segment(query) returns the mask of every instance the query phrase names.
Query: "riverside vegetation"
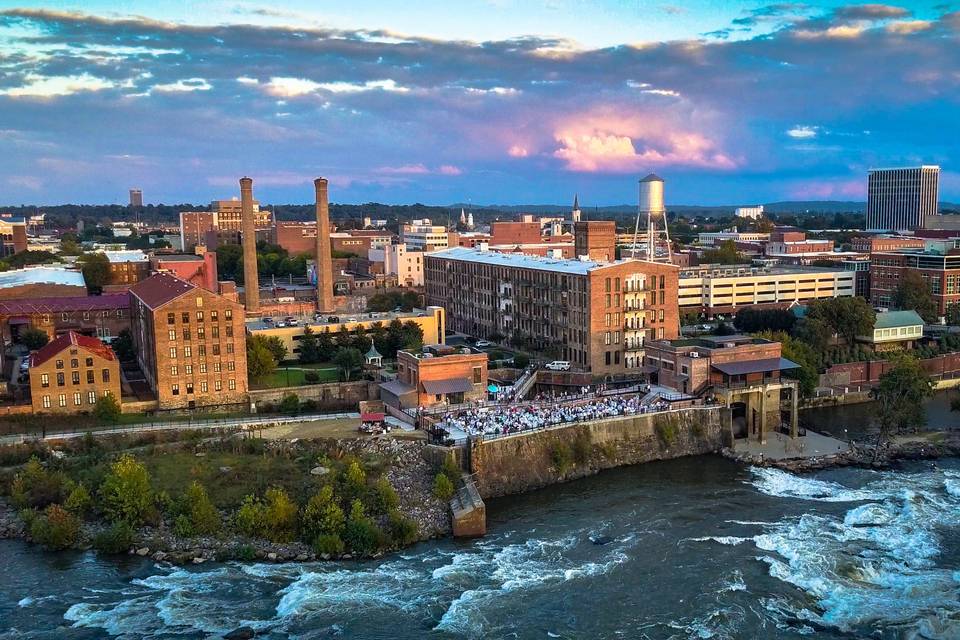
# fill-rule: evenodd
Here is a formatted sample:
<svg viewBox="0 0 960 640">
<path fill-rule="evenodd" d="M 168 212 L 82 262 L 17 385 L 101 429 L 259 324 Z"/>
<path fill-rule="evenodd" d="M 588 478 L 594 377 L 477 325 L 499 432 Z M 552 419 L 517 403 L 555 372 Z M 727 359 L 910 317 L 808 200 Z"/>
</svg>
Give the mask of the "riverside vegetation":
<svg viewBox="0 0 960 640">
<path fill-rule="evenodd" d="M 157 442 L 157 434 L 135 438 L 114 438 L 103 442 L 89 436 L 51 451 L 41 446 L 10 448 L 0 454 L 0 463 L 23 462 L 3 470 L 2 487 L 8 505 L 0 519 L 0 537 L 25 537 L 54 550 L 92 547 L 107 554 L 133 552 L 175 562 L 201 562 L 212 559 L 283 560 L 372 556 L 448 532 L 449 526 L 445 501 L 435 494 L 433 472 L 419 454 L 419 443 L 386 439 L 337 441 L 319 440 L 286 443 L 226 435 L 203 441 L 198 433 L 180 441 Z"/>
</svg>

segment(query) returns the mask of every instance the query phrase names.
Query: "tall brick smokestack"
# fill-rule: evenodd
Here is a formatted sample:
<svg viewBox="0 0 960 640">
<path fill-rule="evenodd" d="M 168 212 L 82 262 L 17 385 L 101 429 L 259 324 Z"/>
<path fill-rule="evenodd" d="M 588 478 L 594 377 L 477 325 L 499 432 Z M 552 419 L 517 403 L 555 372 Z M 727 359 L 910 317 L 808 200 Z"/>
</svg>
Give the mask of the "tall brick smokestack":
<svg viewBox="0 0 960 640">
<path fill-rule="evenodd" d="M 335 312 L 333 293 L 333 270 L 331 250 L 328 198 L 328 181 L 324 178 L 317 178 L 315 182 L 317 235 L 316 246 L 317 296 L 317 310 L 326 313 Z"/>
<path fill-rule="evenodd" d="M 245 307 L 248 313 L 254 313 L 259 312 L 259 288 L 256 247 L 256 230 L 253 211 L 252 179 L 244 176 L 240 179 L 241 199 L 241 223 L 242 239 Z"/>
</svg>

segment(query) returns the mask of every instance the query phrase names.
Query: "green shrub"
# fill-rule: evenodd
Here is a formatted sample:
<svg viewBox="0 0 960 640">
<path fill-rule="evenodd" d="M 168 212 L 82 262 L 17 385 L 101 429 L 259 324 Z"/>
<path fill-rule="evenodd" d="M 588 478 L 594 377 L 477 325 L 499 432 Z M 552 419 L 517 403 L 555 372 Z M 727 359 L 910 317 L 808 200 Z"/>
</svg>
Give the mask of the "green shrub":
<svg viewBox="0 0 960 640">
<path fill-rule="evenodd" d="M 299 413 L 300 407 L 300 402 L 299 397 L 295 394 L 291 393 L 284 396 L 278 407 L 279 412 L 287 414 L 294 414 Z"/>
<path fill-rule="evenodd" d="M 517 368 L 522 369 L 526 368 L 529 364 L 530 360 L 529 356 L 523 353 L 517 353 L 513 358 L 514 367 Z"/>
<path fill-rule="evenodd" d="M 266 507 L 258 497 L 251 495 L 247 495 L 243 500 L 235 516 L 235 523 L 238 529 L 241 533 L 250 537 L 267 537 L 268 528 L 267 525 L 267 512 Z"/>
<path fill-rule="evenodd" d="M 312 544 L 314 552 L 319 555 L 328 554 L 334 556 L 342 554 L 345 549 L 345 544 L 338 534 L 324 534 L 316 537 Z"/>
<path fill-rule="evenodd" d="M 591 434 L 587 431 L 581 431 L 575 438 L 573 442 L 572 449 L 573 457 L 577 464 L 585 464 L 589 462 L 592 452 L 592 439 Z"/>
<path fill-rule="evenodd" d="M 111 527 L 100 532 L 93 539 L 92 543 L 95 549 L 108 554 L 118 554 L 127 552 L 129 548 L 133 545 L 134 531 L 130 524 L 124 521 L 119 521 L 114 523 Z"/>
<path fill-rule="evenodd" d="M 298 521 L 298 508 L 282 488 L 272 488 L 267 490 L 265 497 L 266 505 L 265 515 L 268 538 L 274 542 L 289 542 L 295 539 Z"/>
<path fill-rule="evenodd" d="M 372 488 L 369 501 L 372 511 L 377 514 L 385 514 L 390 512 L 397 508 L 399 500 L 396 492 L 388 480 L 384 477 L 380 477 Z"/>
<path fill-rule="evenodd" d="M 72 489 L 72 482 L 60 471 L 50 471 L 44 468 L 37 457 L 33 456 L 15 477 L 10 486 L 10 498 L 16 508 L 30 508 L 41 509 L 51 504 L 58 504 L 66 500 Z"/>
<path fill-rule="evenodd" d="M 239 545 L 233 549 L 232 556 L 238 560 L 250 562 L 256 559 L 256 549 L 251 545 Z"/>
<path fill-rule="evenodd" d="M 450 500 L 454 494 L 455 490 L 454 485 L 446 475 L 442 473 L 438 473 L 435 477 L 433 488 L 433 492 L 436 497 L 441 500 L 446 501 Z"/>
<path fill-rule="evenodd" d="M 42 515 L 37 516 L 33 521 L 30 529 L 31 535 L 35 541 L 53 550 L 62 550 L 73 546 L 78 541 L 80 530 L 80 520 L 74 515 L 59 505 L 53 504 L 47 507 Z"/>
<path fill-rule="evenodd" d="M 87 515 L 90 511 L 92 507 L 92 499 L 90 494 L 84 485 L 81 483 L 75 486 L 65 501 L 64 506 L 68 511 L 81 518 Z"/>
<path fill-rule="evenodd" d="M 418 528 L 416 522 L 397 511 L 390 511 L 387 524 L 389 534 L 394 543 L 404 546 L 409 545 L 417 541 L 418 537 Z"/>
<path fill-rule="evenodd" d="M 112 466 L 100 489 L 102 507 L 108 518 L 115 522 L 123 520 L 134 526 L 139 526 L 149 514 L 153 506 L 153 497 L 149 474 L 145 466 L 129 454 L 123 454 Z"/>
<path fill-rule="evenodd" d="M 674 420 L 670 419 L 666 419 L 657 423 L 655 430 L 660 441 L 663 446 L 670 446 L 676 439 L 679 431 L 678 426 Z"/>
<path fill-rule="evenodd" d="M 332 485 L 326 485 L 316 494 L 310 498 L 303 510 L 301 521 L 301 526 L 304 539 L 312 541 L 322 536 L 334 536 L 338 538 L 342 534 L 345 522 L 345 514 L 336 501 Z"/>
<path fill-rule="evenodd" d="M 365 515 L 361 500 L 354 500 L 351 506 L 351 511 L 344 530 L 344 542 L 354 554 L 363 556 L 368 555 L 376 551 L 381 542 L 383 535 L 372 521 Z"/>
<path fill-rule="evenodd" d="M 204 487 L 199 482 L 193 481 L 185 493 L 185 516 L 187 514 L 193 535 L 213 535 L 219 531 L 221 524 L 220 514 L 210 499 Z"/>
<path fill-rule="evenodd" d="M 186 514 L 180 514 L 175 518 L 173 530 L 176 536 L 187 538 L 191 538 L 196 534 L 190 519 Z"/>
<path fill-rule="evenodd" d="M 108 392 L 105 396 L 98 398 L 93 410 L 93 415 L 101 422 L 110 424 L 114 424 L 118 422 L 122 413 L 121 407 L 119 402 L 112 392 Z"/>
<path fill-rule="evenodd" d="M 304 373 L 304 381 L 310 384 L 315 384 L 319 382 L 320 378 L 319 374 L 315 371 L 309 370 Z"/>
<path fill-rule="evenodd" d="M 570 446 L 565 442 L 557 442 L 551 448 L 551 462 L 558 472 L 563 473 L 573 465 L 573 452 Z"/>
</svg>

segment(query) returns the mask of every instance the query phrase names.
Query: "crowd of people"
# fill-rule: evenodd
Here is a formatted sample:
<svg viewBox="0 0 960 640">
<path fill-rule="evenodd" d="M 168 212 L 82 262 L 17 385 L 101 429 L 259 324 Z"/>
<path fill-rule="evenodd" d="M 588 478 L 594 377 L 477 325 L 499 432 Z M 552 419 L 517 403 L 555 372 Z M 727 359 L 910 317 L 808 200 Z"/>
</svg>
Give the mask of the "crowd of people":
<svg viewBox="0 0 960 640">
<path fill-rule="evenodd" d="M 504 435 L 547 428 L 557 425 L 625 415 L 652 413 L 669 409 L 669 403 L 658 401 L 646 404 L 642 403 L 643 394 L 627 394 L 623 395 L 597 397 L 578 402 L 560 403 L 540 401 L 517 406 L 483 407 L 471 408 L 448 414 L 436 425 L 451 434 L 461 432 L 471 436 L 494 435 Z"/>
</svg>

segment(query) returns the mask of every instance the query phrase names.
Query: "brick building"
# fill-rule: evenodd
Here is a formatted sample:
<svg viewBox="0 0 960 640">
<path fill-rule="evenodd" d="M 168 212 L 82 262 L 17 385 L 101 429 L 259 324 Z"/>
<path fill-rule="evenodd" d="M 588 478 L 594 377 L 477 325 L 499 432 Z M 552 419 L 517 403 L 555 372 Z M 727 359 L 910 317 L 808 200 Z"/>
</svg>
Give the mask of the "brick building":
<svg viewBox="0 0 960 640">
<path fill-rule="evenodd" d="M 140 368 L 157 397 L 159 409 L 177 409 L 246 404 L 248 392 L 243 307 L 238 303 L 169 274 L 163 273 L 154 275 L 130 288 L 131 326 Z"/>
<path fill-rule="evenodd" d="M 129 297 L 127 293 L 96 296 L 43 298 L 32 298 L 16 300 L 0 300 L 0 337 L 5 342 L 19 343 L 22 331 L 30 327 L 42 330 L 52 339 L 69 331 L 101 338 L 112 338 L 118 336 L 121 331 L 130 328 L 129 315 Z"/>
<path fill-rule="evenodd" d="M 937 305 L 939 315 L 946 315 L 948 307 L 960 301 L 960 249 L 950 249 L 944 253 L 931 251 L 876 252 L 871 258 L 870 275 L 870 301 L 874 306 L 889 308 L 901 280 L 908 272 L 917 272 L 929 286 L 933 298 Z"/>
<path fill-rule="evenodd" d="M 214 292 L 218 291 L 218 277 L 216 252 L 208 251 L 201 255 L 191 254 L 175 254 L 155 255 L 151 260 L 152 269 L 157 272 L 166 272 L 195 285 Z"/>
<path fill-rule="evenodd" d="M 465 352 L 443 345 L 426 345 L 420 353 L 405 351 L 397 352 L 397 380 L 381 384 L 381 398 L 385 403 L 398 408 L 429 406 L 443 403 L 454 405 L 486 398 L 488 380 L 487 355 Z"/>
<path fill-rule="evenodd" d="M 115 287 L 127 287 L 148 277 L 150 273 L 150 262 L 148 257 L 142 250 L 109 250 L 101 252 L 107 257 L 110 264 L 110 276 L 108 285 Z"/>
<path fill-rule="evenodd" d="M 624 373 L 642 366 L 643 345 L 646 340 L 677 337 L 679 329 L 678 305 L 678 268 L 672 265 L 630 260 L 602 263 L 578 260 L 560 260 L 461 248 L 425 255 L 425 285 L 428 304 L 442 306 L 448 315 L 447 323 L 452 329 L 483 337 L 499 334 L 507 337 L 520 336 L 537 350 L 553 350 L 557 356 L 597 375 Z"/>
<path fill-rule="evenodd" d="M 180 212 L 181 250 L 190 251 L 195 245 L 206 245 L 208 238 L 208 232 L 227 231 L 240 232 L 242 228 L 241 219 L 241 202 L 237 199 L 212 201 L 210 212 Z M 258 201 L 253 201 L 253 208 L 255 227 L 259 230 L 264 230 L 267 238 L 274 218 L 269 210 L 261 210 Z M 219 237 L 215 234 L 211 237 L 223 244 L 231 244 L 225 240 L 231 236 Z"/>
<path fill-rule="evenodd" d="M 575 253 L 577 257 L 588 256 L 589 260 L 601 262 L 610 262 L 615 260 L 617 240 L 616 226 L 613 221 L 582 221 L 574 224 L 574 235 Z"/>
<path fill-rule="evenodd" d="M 541 243 L 541 226 L 539 222 L 496 221 L 491 223 L 490 228 L 490 244 L 497 245 L 524 244 L 536 244 Z"/>
<path fill-rule="evenodd" d="M 875 252 L 883 252 L 896 251 L 908 249 L 923 249 L 925 245 L 924 240 L 918 237 L 878 235 L 876 236 L 856 237 L 851 240 L 851 246 L 854 251 L 871 254 Z"/>
<path fill-rule="evenodd" d="M 314 255 L 316 248 L 316 242 L 317 226 L 315 221 L 304 222 L 276 221 L 274 225 L 272 243 L 284 248 L 292 255 L 297 255 L 303 253 Z"/>
<path fill-rule="evenodd" d="M 86 413 L 92 411 L 98 399 L 112 393 L 119 403 L 121 396 L 119 364 L 112 349 L 96 338 L 84 336 L 69 330 L 31 355 L 30 373 L 31 402 L 34 413 Z"/>
</svg>

